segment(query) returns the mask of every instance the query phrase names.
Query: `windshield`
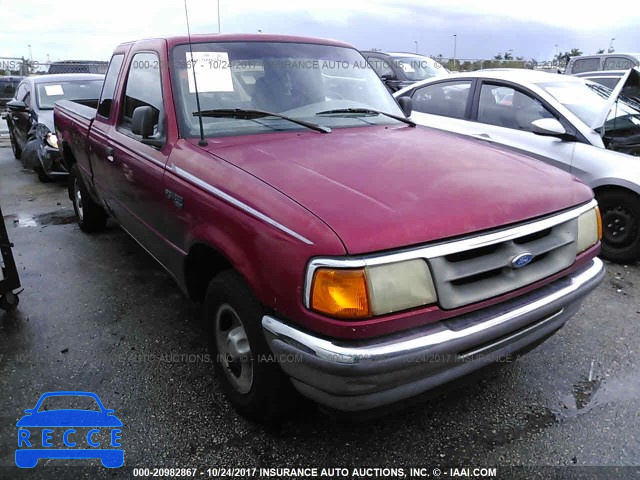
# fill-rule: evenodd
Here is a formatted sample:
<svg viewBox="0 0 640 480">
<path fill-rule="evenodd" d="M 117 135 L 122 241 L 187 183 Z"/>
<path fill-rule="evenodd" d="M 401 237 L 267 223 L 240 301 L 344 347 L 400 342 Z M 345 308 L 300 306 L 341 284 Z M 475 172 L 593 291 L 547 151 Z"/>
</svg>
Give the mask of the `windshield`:
<svg viewBox="0 0 640 480">
<path fill-rule="evenodd" d="M 392 58 L 403 71 L 407 78 L 412 81 L 419 81 L 434 77 L 447 76 L 449 73 L 447 69 L 437 62 L 427 57 L 419 57 L 415 56 L 409 57 L 394 56 Z"/>
<path fill-rule="evenodd" d="M 587 125 L 593 128 L 600 128 L 600 125 L 595 125 L 602 111 L 607 105 L 607 99 L 611 96 L 612 90 L 602 85 L 590 82 L 586 83 L 578 82 L 553 82 L 539 85 Z M 605 123 L 605 130 L 619 129 L 640 126 L 640 103 L 619 94 L 618 101 L 612 106 Z"/>
<path fill-rule="evenodd" d="M 227 42 L 192 44 L 196 76 L 194 81 L 188 45 L 178 45 L 173 49 L 171 66 L 174 89 L 175 104 L 183 137 L 195 137 L 199 135 L 199 128 L 195 92 L 196 83 L 199 94 L 201 111 L 227 109 L 261 110 L 280 114 L 331 128 L 338 128 L 377 124 L 394 124 L 399 122 L 382 115 L 375 116 L 351 114 L 318 115 L 331 110 L 357 108 L 372 109 L 403 117 L 402 111 L 364 58 L 355 49 L 323 45 L 268 42 Z M 207 117 L 202 118 L 205 137 L 240 135 L 304 129 L 301 125 L 276 117 L 247 118 Z"/>
<path fill-rule="evenodd" d="M 53 109 L 56 102 L 63 100 L 70 100 L 74 101 L 87 100 L 97 100 L 100 96 L 103 80 L 80 80 L 74 81 L 44 83 L 36 85 L 38 105 L 40 109 Z"/>
</svg>

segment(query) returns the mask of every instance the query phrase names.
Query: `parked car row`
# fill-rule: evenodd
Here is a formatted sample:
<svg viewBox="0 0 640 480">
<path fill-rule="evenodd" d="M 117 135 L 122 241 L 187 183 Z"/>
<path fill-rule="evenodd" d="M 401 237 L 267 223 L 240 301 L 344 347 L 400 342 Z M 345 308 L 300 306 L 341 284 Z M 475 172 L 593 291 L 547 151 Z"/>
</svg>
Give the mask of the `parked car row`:
<svg viewBox="0 0 640 480">
<path fill-rule="evenodd" d="M 9 129 L 10 144 L 15 158 L 21 160 L 24 167 L 36 171 L 40 180 L 45 182 L 59 175 L 67 175 L 58 147 L 53 120 L 54 103 L 64 98 L 91 106 L 96 107 L 104 79 L 104 75 L 88 74 L 59 74 L 27 77 L 18 84 L 12 99 L 6 103 L 7 111 L 5 115 Z"/>
<path fill-rule="evenodd" d="M 113 218 L 167 269 L 190 299 L 203 303 L 215 368 L 229 400 L 241 413 L 263 420 L 282 414 L 298 393 L 334 410 L 360 411 L 403 401 L 470 373 L 499 358 L 533 348 L 561 328 L 604 277 L 604 265 L 597 257 L 603 225 L 593 191 L 568 173 L 525 155 L 454 134 L 417 126 L 410 118 L 412 100 L 418 108 L 432 99 L 431 94 L 395 100 L 373 70 L 361 67 L 364 56 L 348 44 L 321 39 L 264 35 L 199 35 L 123 43 L 114 50 L 101 92 L 91 102 L 57 101 L 54 108 L 55 130 L 65 169 L 71 173 L 69 192 L 81 230 L 96 234 Z M 456 101 L 447 111 L 465 120 L 481 88 L 476 79 L 446 76 L 433 99 Z M 521 103 L 515 83 L 494 85 L 489 92 L 494 111 Z M 549 132 L 559 127 L 548 122 L 536 128 Z M 531 113 L 517 121 L 538 119 Z"/>
<path fill-rule="evenodd" d="M 410 118 L 419 124 L 472 137 L 522 153 L 569 172 L 578 177 L 593 189 L 600 206 L 604 226 L 602 256 L 617 262 L 631 262 L 640 258 L 640 144 L 640 103 L 637 98 L 640 81 L 640 69 L 628 70 L 613 91 L 601 85 L 570 76 L 518 69 L 488 70 L 423 81 L 394 93 L 397 98 L 405 96 L 412 99 L 413 112 Z"/>
</svg>

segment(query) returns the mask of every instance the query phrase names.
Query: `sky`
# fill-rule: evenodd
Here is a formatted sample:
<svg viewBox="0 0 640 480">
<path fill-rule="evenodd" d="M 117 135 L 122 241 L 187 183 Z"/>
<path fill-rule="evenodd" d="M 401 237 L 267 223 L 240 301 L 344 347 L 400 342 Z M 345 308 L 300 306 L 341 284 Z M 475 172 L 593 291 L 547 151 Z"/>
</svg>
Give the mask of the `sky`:
<svg viewBox="0 0 640 480">
<path fill-rule="evenodd" d="M 586 1 L 538 0 L 534 1 L 458 0 L 330 0 L 317 1 L 259 0 L 219 0 L 221 33 L 253 33 L 257 32 L 301 35 L 342 40 L 362 50 L 376 48 L 386 51 L 416 51 L 427 55 L 453 57 L 455 42 L 456 58 L 486 59 L 509 50 L 527 59 L 550 60 L 557 52 L 578 48 L 585 53 L 595 53 L 612 45 L 619 52 L 640 52 L 640 9 L 634 1 L 619 1 L 608 4 L 616 7 L 595 9 Z M 28 0 L 5 2 L 0 12 L 0 57 L 31 57 L 37 61 L 73 59 L 109 60 L 112 49 L 120 43 L 141 38 L 186 34 L 186 26 L 183 1 L 170 1 L 164 4 L 155 0 L 112 0 L 108 2 Z M 217 0 L 187 0 L 192 33 L 214 33 L 218 31 Z"/>
</svg>

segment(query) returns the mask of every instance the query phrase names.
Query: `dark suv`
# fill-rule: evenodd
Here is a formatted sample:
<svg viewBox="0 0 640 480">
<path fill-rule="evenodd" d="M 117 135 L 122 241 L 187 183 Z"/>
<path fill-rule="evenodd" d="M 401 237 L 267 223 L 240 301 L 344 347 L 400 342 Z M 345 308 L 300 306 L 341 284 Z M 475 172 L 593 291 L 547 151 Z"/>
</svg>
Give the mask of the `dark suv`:
<svg viewBox="0 0 640 480">
<path fill-rule="evenodd" d="M 13 98 L 17 87 L 24 77 L 18 76 L 2 76 L 0 79 L 0 106 L 5 106 L 7 102 Z"/>
<path fill-rule="evenodd" d="M 442 76 L 449 75 L 450 72 L 443 66 L 431 58 L 422 55 L 410 53 L 385 53 L 378 51 L 361 51 L 362 54 L 367 60 L 371 66 L 392 93 L 400 89 L 431 77 Z"/>
<path fill-rule="evenodd" d="M 69 61 L 59 61 L 51 63 L 48 70 L 48 74 L 86 73 L 101 74 L 105 74 L 108 66 L 108 62 L 104 61 L 67 60 Z"/>
</svg>

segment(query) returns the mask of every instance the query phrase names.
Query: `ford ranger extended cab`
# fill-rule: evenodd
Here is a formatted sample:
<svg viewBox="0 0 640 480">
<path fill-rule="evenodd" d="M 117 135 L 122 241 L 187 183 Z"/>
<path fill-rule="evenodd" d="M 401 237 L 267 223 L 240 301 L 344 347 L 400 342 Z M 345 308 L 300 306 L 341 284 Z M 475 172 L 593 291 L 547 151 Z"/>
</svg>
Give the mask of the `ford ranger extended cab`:
<svg viewBox="0 0 640 480">
<path fill-rule="evenodd" d="M 601 228 L 599 213 L 591 190 L 568 174 L 534 160 L 452 134 L 415 126 L 406 116 L 411 104 L 397 104 L 361 54 L 349 45 L 334 41 L 260 34 L 256 35 L 203 35 L 145 40 L 119 45 L 112 55 L 97 110 L 65 100 L 55 104 L 55 126 L 66 166 L 72 174 L 69 191 L 82 231 L 99 232 L 111 216 L 165 268 L 189 297 L 203 303 L 218 375 L 231 404 L 252 418 L 272 418 L 296 391 L 330 409 L 349 411 L 367 410 L 399 402 L 468 374 L 501 357 L 533 347 L 561 328 L 605 275 L 599 258 Z"/>
</svg>

